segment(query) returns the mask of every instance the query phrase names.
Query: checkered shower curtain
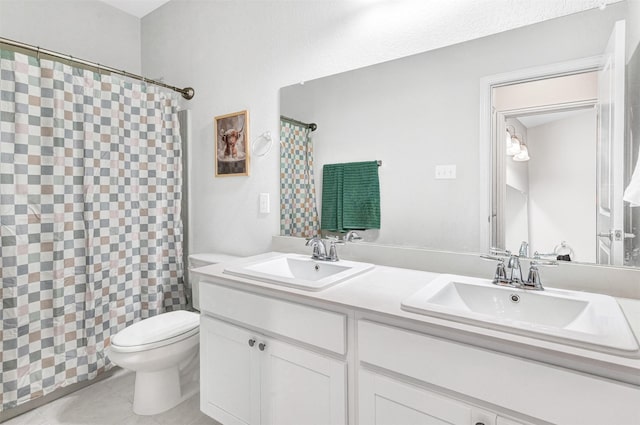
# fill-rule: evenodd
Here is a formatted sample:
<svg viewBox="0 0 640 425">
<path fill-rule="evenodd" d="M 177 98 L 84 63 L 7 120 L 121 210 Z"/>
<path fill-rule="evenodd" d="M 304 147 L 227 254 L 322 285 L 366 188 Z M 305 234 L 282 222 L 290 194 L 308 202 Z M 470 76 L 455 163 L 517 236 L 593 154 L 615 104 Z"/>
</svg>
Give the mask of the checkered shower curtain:
<svg viewBox="0 0 640 425">
<path fill-rule="evenodd" d="M 177 113 L 177 100 L 174 96 L 115 77 L 102 75 L 56 62 L 0 49 L 0 278 L 2 285 L 0 319 L 0 410 L 8 409 L 48 393 L 59 387 L 90 379 L 113 366 L 104 355 L 111 336 L 131 323 L 164 311 L 183 308 L 185 304 L 182 280 L 182 229 L 180 219 L 181 176 L 181 149 Z"/>
<path fill-rule="evenodd" d="M 284 236 L 307 237 L 312 237 L 319 234 L 319 223 L 316 202 L 316 196 L 313 165 L 313 145 L 310 135 L 310 129 L 285 120 L 281 120 L 280 177 L 280 205 L 281 217 L 280 234 Z"/>
</svg>

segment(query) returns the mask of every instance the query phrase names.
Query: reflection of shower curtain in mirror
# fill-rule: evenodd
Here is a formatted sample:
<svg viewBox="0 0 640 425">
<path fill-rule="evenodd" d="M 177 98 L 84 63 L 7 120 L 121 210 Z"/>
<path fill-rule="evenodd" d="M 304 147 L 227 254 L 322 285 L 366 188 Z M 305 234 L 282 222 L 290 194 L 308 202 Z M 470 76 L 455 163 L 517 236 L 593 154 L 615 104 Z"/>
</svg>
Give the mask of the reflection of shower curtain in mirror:
<svg viewBox="0 0 640 425">
<path fill-rule="evenodd" d="M 310 136 L 310 129 L 281 119 L 280 186 L 281 236 L 311 237 L 317 235 L 319 230 L 319 223 L 316 205 L 315 185 L 313 171 L 313 146 Z"/>
<path fill-rule="evenodd" d="M 185 302 L 182 279 L 181 170 L 176 96 L 113 76 L 102 75 L 57 62 L 0 49 L 0 58 L 2 113 L 0 118 L 0 275 L 2 302 L 0 313 L 0 411 L 7 410 L 71 384 L 92 379 L 113 366 L 104 353 L 111 336 L 130 324 L 165 311 L 184 308 Z"/>
</svg>

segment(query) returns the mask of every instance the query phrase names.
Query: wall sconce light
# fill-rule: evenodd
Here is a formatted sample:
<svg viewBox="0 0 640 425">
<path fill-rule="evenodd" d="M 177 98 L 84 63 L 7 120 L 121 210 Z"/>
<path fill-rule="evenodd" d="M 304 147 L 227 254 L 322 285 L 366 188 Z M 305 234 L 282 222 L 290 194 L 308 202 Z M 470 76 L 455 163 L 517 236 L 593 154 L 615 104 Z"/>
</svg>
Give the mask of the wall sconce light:
<svg viewBox="0 0 640 425">
<path fill-rule="evenodd" d="M 511 126 L 507 126 L 506 131 L 506 155 L 513 156 L 519 154 L 521 150 L 521 143 L 518 137 L 515 132 L 515 127 Z"/>
<path fill-rule="evenodd" d="M 530 160 L 530 157 L 528 153 L 528 149 L 524 141 L 519 141 L 520 147 L 520 152 L 513 156 L 513 160 L 518 162 L 522 162 Z"/>
</svg>

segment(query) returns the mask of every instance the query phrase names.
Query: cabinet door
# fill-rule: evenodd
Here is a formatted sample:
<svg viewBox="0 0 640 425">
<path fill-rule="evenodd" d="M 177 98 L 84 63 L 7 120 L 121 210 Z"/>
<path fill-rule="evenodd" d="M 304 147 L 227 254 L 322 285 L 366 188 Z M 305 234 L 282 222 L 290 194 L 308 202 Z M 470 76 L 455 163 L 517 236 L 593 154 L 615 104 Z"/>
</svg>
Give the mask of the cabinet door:
<svg viewBox="0 0 640 425">
<path fill-rule="evenodd" d="M 262 353 L 262 388 L 261 392 L 262 406 L 262 424 L 267 425 L 323 425 L 330 424 L 335 425 L 346 424 L 347 420 L 346 363 L 279 341 L 268 339 Z"/>
<path fill-rule="evenodd" d="M 200 337 L 200 357 L 201 369 L 200 373 L 201 401 L 201 409 L 205 414 L 226 425 L 243 425 L 247 424 L 256 425 L 260 423 L 260 371 L 260 353 L 257 347 L 259 336 L 247 330 L 233 326 L 201 314 Z M 253 345 L 249 341 L 254 341 Z"/>
<path fill-rule="evenodd" d="M 367 424 L 386 425 L 469 425 L 480 423 L 487 425 L 495 424 L 495 415 L 474 412 L 472 407 L 456 400 L 450 399 L 415 386 L 361 369 L 359 376 L 359 423 L 363 425 Z"/>
</svg>

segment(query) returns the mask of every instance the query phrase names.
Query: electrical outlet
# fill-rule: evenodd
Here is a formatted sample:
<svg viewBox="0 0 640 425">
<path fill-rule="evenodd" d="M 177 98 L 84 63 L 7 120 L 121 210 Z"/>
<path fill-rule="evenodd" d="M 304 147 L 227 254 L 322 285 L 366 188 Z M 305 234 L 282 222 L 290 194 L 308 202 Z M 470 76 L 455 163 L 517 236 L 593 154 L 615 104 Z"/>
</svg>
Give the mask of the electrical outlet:
<svg viewBox="0 0 640 425">
<path fill-rule="evenodd" d="M 435 168 L 435 179 L 456 179 L 456 164 L 452 165 L 437 165 Z"/>
</svg>

